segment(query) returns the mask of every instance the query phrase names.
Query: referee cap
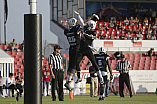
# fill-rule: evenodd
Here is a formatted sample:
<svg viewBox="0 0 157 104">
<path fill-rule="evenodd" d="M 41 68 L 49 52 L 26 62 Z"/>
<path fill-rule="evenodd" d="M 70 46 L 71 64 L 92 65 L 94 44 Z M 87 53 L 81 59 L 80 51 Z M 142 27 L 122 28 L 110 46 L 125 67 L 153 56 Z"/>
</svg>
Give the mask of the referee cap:
<svg viewBox="0 0 157 104">
<path fill-rule="evenodd" d="M 54 48 L 54 50 L 58 49 L 62 49 L 59 45 L 55 45 Z"/>
</svg>

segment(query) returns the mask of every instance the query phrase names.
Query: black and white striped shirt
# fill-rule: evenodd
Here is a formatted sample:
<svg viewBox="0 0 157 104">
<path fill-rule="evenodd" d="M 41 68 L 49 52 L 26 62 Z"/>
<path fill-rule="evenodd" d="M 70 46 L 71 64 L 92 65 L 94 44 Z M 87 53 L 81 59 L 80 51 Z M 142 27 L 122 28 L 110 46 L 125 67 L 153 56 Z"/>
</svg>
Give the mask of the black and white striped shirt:
<svg viewBox="0 0 157 104">
<path fill-rule="evenodd" d="M 131 66 L 129 61 L 125 60 L 124 62 L 120 61 L 117 63 L 116 68 L 117 69 L 121 69 L 120 73 L 128 73 L 129 71 L 130 70 L 125 71 L 124 69 L 132 68 L 131 67 Z"/>
<path fill-rule="evenodd" d="M 54 52 L 49 56 L 48 60 L 50 65 L 51 64 L 52 65 L 52 69 L 62 69 L 62 58 L 60 54 L 56 55 Z"/>
</svg>

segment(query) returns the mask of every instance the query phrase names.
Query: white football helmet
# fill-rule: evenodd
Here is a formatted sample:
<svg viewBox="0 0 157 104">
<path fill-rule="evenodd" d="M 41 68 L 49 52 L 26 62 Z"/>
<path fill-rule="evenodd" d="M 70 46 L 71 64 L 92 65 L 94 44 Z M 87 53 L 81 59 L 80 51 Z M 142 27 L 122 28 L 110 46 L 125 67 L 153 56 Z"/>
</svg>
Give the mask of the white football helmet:
<svg viewBox="0 0 157 104">
<path fill-rule="evenodd" d="M 106 53 L 106 52 L 105 48 L 101 47 L 100 49 L 99 47 L 99 53 L 102 52 Z"/>
<path fill-rule="evenodd" d="M 77 19 L 73 18 L 71 18 L 70 20 L 69 18 L 68 25 L 71 27 L 76 26 L 77 22 Z"/>
<path fill-rule="evenodd" d="M 92 20 L 90 20 L 86 22 L 87 26 L 87 28 L 88 30 L 95 29 L 96 25 L 96 22 Z"/>
</svg>

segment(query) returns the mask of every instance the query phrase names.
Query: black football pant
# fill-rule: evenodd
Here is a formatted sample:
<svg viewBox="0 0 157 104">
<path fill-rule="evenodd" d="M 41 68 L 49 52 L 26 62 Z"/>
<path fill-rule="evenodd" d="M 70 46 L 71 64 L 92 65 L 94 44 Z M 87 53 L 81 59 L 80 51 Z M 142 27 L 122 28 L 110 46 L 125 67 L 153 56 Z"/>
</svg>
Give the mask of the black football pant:
<svg viewBox="0 0 157 104">
<path fill-rule="evenodd" d="M 52 99 L 55 100 L 56 99 L 55 90 L 57 90 L 59 100 L 63 100 L 63 94 L 64 96 L 63 89 L 63 71 L 59 69 L 57 70 L 58 69 L 53 69 L 53 72 L 55 76 L 55 79 L 52 78 L 51 85 L 51 89 Z"/>
<path fill-rule="evenodd" d="M 75 47 L 70 47 L 69 50 L 69 65 L 68 72 L 75 74 L 73 73 L 75 73 L 76 65 L 76 55 L 79 49 L 79 47 L 77 46 L 73 46 Z"/>
<path fill-rule="evenodd" d="M 96 62 L 95 58 L 91 50 L 92 49 L 87 48 L 85 51 L 85 49 L 83 50 L 79 50 L 76 56 L 76 65 L 77 75 L 79 79 L 80 77 L 80 63 L 83 57 L 85 56 L 89 57 L 88 58 L 91 62 L 94 67 L 95 67 L 96 71 L 99 71 L 99 67 Z"/>
<path fill-rule="evenodd" d="M 120 74 L 119 79 L 119 91 L 120 97 L 124 97 L 124 92 L 123 94 L 124 87 L 124 83 L 125 83 L 129 91 L 131 97 L 132 94 L 130 82 L 129 75 L 128 73 L 122 73 L 124 74 Z"/>
</svg>

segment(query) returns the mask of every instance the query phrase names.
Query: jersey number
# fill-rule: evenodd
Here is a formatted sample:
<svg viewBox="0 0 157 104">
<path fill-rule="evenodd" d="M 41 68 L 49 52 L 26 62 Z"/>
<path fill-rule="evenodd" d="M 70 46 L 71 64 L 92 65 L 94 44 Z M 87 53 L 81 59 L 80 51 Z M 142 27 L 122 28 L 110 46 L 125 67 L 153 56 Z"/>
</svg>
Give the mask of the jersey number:
<svg viewBox="0 0 157 104">
<path fill-rule="evenodd" d="M 75 42 L 76 40 L 74 36 L 70 36 L 72 37 L 68 37 L 68 41 L 71 42 Z"/>
<path fill-rule="evenodd" d="M 102 60 L 98 60 L 98 65 L 101 66 L 102 66 Z"/>
</svg>

